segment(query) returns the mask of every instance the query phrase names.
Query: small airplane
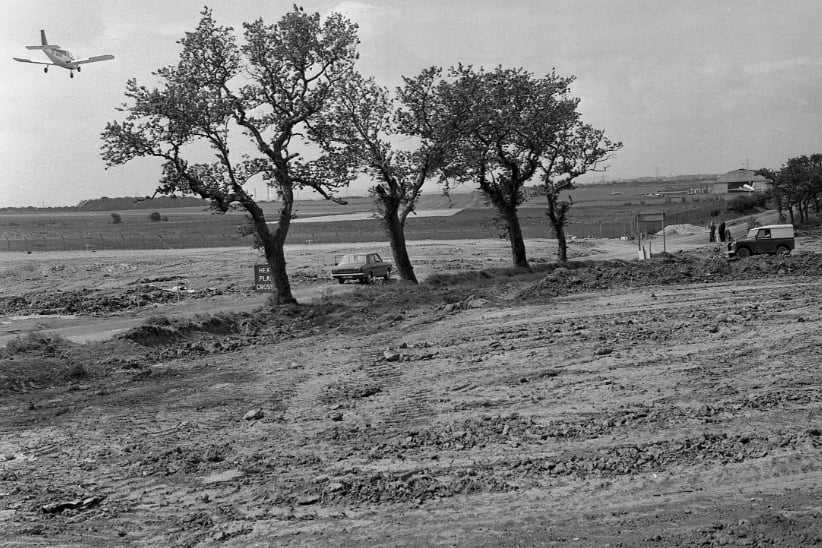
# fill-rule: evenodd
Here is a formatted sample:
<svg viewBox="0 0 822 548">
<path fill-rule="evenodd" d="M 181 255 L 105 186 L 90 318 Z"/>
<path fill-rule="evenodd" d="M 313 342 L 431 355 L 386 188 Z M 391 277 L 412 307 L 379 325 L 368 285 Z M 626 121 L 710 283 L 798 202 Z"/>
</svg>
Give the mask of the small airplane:
<svg viewBox="0 0 822 548">
<path fill-rule="evenodd" d="M 49 66 L 58 66 L 69 70 L 71 79 L 74 77 L 74 70 L 81 71 L 81 65 L 96 62 L 110 60 L 114 59 L 114 56 L 109 54 L 94 56 L 82 59 L 75 59 L 71 53 L 54 44 L 49 44 L 46 38 L 45 31 L 41 29 L 41 45 L 29 46 L 25 47 L 30 50 L 42 50 L 50 60 L 52 62 L 44 62 L 14 57 L 14 61 L 45 65 L 44 70 L 47 74 Z"/>
</svg>

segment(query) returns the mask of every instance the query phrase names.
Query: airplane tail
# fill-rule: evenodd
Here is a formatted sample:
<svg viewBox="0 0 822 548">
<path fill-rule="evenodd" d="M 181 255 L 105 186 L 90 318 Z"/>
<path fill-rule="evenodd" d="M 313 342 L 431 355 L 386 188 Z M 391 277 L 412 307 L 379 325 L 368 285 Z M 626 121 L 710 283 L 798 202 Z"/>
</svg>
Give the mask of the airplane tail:
<svg viewBox="0 0 822 548">
<path fill-rule="evenodd" d="M 47 40 L 45 33 L 45 31 L 41 29 L 40 33 L 41 35 L 41 45 L 31 46 L 26 46 L 26 49 L 33 50 L 41 50 L 46 49 L 52 47 L 59 47 L 54 45 L 50 45 Z"/>
</svg>

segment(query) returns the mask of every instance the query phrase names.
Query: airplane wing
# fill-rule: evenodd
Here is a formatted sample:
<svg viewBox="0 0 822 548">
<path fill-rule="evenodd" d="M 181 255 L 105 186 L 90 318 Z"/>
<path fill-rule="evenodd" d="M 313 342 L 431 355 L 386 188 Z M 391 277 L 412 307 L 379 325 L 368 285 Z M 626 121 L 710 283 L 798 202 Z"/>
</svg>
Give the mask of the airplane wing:
<svg viewBox="0 0 822 548">
<path fill-rule="evenodd" d="M 55 63 L 47 62 L 35 61 L 33 60 L 14 57 L 13 59 L 16 61 L 20 62 L 36 64 L 44 65 L 55 66 Z"/>
<path fill-rule="evenodd" d="M 108 54 L 104 55 L 94 56 L 82 59 L 76 59 L 71 61 L 71 64 L 76 65 L 84 64 L 102 61 L 111 60 L 115 59 L 113 55 Z"/>
</svg>

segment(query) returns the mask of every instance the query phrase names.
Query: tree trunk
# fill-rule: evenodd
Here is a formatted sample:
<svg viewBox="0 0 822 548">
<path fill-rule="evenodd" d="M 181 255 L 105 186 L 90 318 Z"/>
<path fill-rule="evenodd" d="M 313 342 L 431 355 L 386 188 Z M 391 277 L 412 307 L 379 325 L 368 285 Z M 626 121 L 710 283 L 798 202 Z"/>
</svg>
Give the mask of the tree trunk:
<svg viewBox="0 0 822 548">
<path fill-rule="evenodd" d="M 383 222 L 388 234 L 391 248 L 398 276 L 403 280 L 415 283 L 418 283 L 407 250 L 406 241 L 404 233 L 404 226 L 399 219 L 397 206 L 387 204 L 383 202 L 386 212 L 383 218 Z"/>
<path fill-rule="evenodd" d="M 530 269 L 527 259 L 525 246 L 520 223 L 515 209 L 508 209 L 505 213 L 505 218 L 512 254 L 513 265 L 518 268 Z"/>
<path fill-rule="evenodd" d="M 568 247 L 563 223 L 559 223 L 553 225 L 558 247 L 557 252 L 557 258 L 560 263 L 566 263 L 568 259 L 567 258 L 567 251 Z"/>
<path fill-rule="evenodd" d="M 565 221 L 565 208 L 560 208 L 556 198 L 549 189 L 547 194 L 548 206 L 547 214 L 552 225 L 558 245 L 557 254 L 558 261 L 561 263 L 567 262 L 567 241 L 564 229 Z"/>
<path fill-rule="evenodd" d="M 298 303 L 291 293 L 290 283 L 286 268 L 286 263 L 284 253 L 284 245 L 290 224 L 293 205 L 293 188 L 288 184 L 281 184 L 281 192 L 283 204 L 279 210 L 277 228 L 272 232 L 270 231 L 261 209 L 254 203 L 253 211 L 247 207 L 250 212 L 255 223 L 257 232 L 260 236 L 262 241 L 266 259 L 269 266 L 274 291 L 275 303 L 279 305 L 294 304 Z"/>
<path fill-rule="evenodd" d="M 292 304 L 298 303 L 291 293 L 289 277 L 287 275 L 283 244 L 278 239 L 272 236 L 264 247 L 266 258 L 271 274 L 271 278 L 274 289 L 275 304 L 279 305 Z"/>
<path fill-rule="evenodd" d="M 778 222 L 783 223 L 785 222 L 784 207 L 782 201 L 782 194 L 778 190 L 774 192 L 774 196 L 776 203 L 776 207 L 778 214 Z"/>
</svg>

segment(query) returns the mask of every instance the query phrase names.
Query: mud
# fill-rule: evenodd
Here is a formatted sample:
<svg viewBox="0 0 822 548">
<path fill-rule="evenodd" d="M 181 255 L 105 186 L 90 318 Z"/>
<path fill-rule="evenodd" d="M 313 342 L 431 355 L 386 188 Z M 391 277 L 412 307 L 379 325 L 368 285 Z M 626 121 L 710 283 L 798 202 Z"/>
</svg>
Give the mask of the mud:
<svg viewBox="0 0 822 548">
<path fill-rule="evenodd" d="M 587 258 L 562 266 L 536 260 L 532 273 L 511 271 L 501 264 L 480 272 L 464 262 L 416 287 L 394 284 L 355 288 L 348 296 L 327 295 L 297 307 L 170 317 L 161 302 L 152 321 L 107 341 L 79 345 L 45 333 L 23 334 L 0 351 L 0 546 L 408 546 L 431 545 L 505 546 L 802 546 L 822 543 L 822 376 L 822 309 L 820 302 L 822 256 L 809 249 L 788 257 L 728 261 L 713 247 L 637 261 Z M 129 297 L 113 286 L 85 294 L 74 314 L 100 314 L 102 298 Z M 13 297 L 49 304 L 41 310 L 67 310 L 63 301 L 20 292 Z"/>
</svg>

